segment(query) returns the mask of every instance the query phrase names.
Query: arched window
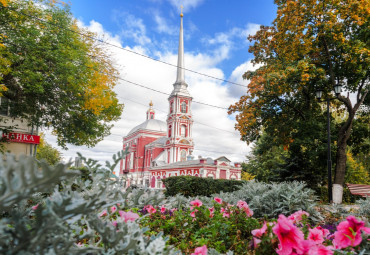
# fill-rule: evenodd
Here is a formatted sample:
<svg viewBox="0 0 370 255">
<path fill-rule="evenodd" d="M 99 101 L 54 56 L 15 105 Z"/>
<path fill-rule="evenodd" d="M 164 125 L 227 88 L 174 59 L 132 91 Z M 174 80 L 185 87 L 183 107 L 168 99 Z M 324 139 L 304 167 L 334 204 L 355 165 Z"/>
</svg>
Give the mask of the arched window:
<svg viewBox="0 0 370 255">
<path fill-rule="evenodd" d="M 180 129 L 181 135 L 182 137 L 186 137 L 187 136 L 186 131 L 186 125 L 181 125 L 181 131 Z"/>
<path fill-rule="evenodd" d="M 181 111 L 182 113 L 186 113 L 187 111 L 187 106 L 186 102 L 182 102 L 181 105 Z"/>
<path fill-rule="evenodd" d="M 168 129 L 168 137 L 171 137 L 171 133 L 172 129 L 171 124 Z"/>
<path fill-rule="evenodd" d="M 183 161 L 186 161 L 186 150 L 182 150 L 181 153 L 181 159 L 179 160 Z"/>
</svg>

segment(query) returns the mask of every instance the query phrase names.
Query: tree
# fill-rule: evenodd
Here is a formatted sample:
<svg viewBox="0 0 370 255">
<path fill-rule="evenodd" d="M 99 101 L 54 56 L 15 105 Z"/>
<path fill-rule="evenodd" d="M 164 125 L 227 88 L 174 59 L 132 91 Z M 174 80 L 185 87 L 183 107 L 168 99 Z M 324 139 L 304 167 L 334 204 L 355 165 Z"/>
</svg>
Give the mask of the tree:
<svg viewBox="0 0 370 255">
<path fill-rule="evenodd" d="M 370 56 L 369 41 L 370 25 L 370 1 L 348 0 L 317 1 L 307 0 L 275 0 L 278 9 L 276 18 L 271 26 L 261 26 L 260 30 L 254 35 L 248 38 L 255 43 L 248 50 L 254 54 L 253 64 L 263 64 L 256 71 L 246 72 L 243 77 L 250 80 L 247 94 L 241 97 L 240 101 L 229 107 L 229 113 L 237 113 L 237 121 L 236 128 L 241 133 L 242 139 L 248 142 L 253 142 L 259 137 L 262 126 L 268 134 L 272 134 L 284 144 L 288 145 L 293 141 L 293 137 L 297 132 L 297 128 L 308 124 L 317 125 L 323 110 L 315 98 L 315 91 L 320 88 L 328 97 L 335 85 L 340 83 L 348 93 L 346 96 L 340 95 L 337 101 L 332 101 L 332 106 L 346 111 L 345 117 L 341 122 L 336 132 L 336 155 L 334 184 L 343 185 L 345 176 L 346 164 L 346 148 L 356 114 L 362 104 L 367 110 L 370 104 L 366 96 L 369 90 Z M 357 94 L 354 103 L 350 100 L 349 92 Z"/>
<path fill-rule="evenodd" d="M 0 68 L 0 76 L 5 87 L 3 95 L 10 100 L 10 115 L 28 120 L 31 126 L 52 128 L 58 140 L 58 144 L 65 148 L 67 143 L 91 146 L 102 140 L 104 136 L 108 135 L 112 125 L 108 123 L 119 119 L 122 112 L 122 105 L 120 105 L 113 89 L 116 83 L 117 71 L 110 60 L 108 52 L 91 37 L 96 36 L 85 29 L 79 28 L 68 7 L 54 0 L 47 1 L 39 0 L 15 0 L 9 2 L 8 6 L 0 7 L 0 30 L 3 35 L 3 48 L 0 48 L 0 60 L 5 59 L 8 64 L 6 73 Z"/>
<path fill-rule="evenodd" d="M 36 158 L 39 160 L 44 160 L 50 165 L 55 165 L 60 162 L 61 162 L 62 158 L 61 152 L 59 151 L 55 148 L 45 141 L 45 136 L 42 132 L 40 135 L 40 142 L 37 148 Z"/>
</svg>

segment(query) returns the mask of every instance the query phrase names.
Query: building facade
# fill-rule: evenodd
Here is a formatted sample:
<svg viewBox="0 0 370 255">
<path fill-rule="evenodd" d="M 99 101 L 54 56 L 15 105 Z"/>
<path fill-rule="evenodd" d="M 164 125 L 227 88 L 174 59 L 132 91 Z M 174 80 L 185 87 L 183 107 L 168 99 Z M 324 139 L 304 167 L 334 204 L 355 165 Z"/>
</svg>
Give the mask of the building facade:
<svg viewBox="0 0 370 255">
<path fill-rule="evenodd" d="M 173 86 L 173 90 L 168 99 L 169 105 L 169 111 L 166 122 L 155 119 L 155 112 L 151 101 L 146 114 L 146 121 L 132 129 L 123 139 L 123 150 L 128 150 L 126 157 L 120 164 L 120 176 L 126 175 L 128 181 L 128 185 L 134 184 L 154 188 L 163 188 L 162 179 L 172 176 L 187 175 L 220 179 L 234 179 L 239 180 L 241 177 L 241 168 L 239 163 L 231 164 L 230 160 L 223 156 L 214 160 L 210 158 L 203 158 L 193 159 L 192 153 L 194 149 L 194 142 L 192 138 L 193 121 L 191 109 L 192 103 L 192 98 L 188 91 L 188 86 L 185 81 L 184 68 L 183 18 L 181 13 L 177 71 L 177 77 Z"/>
<path fill-rule="evenodd" d="M 36 128 L 32 128 L 26 120 L 10 116 L 9 112 L 9 108 L 8 99 L 4 97 L 0 97 L 0 143 L 1 148 L 0 148 L 3 153 L 9 153 L 13 154 L 17 157 L 22 154 L 32 156 L 36 155 L 36 148 L 40 141 L 40 136 L 36 133 L 38 133 Z"/>
</svg>

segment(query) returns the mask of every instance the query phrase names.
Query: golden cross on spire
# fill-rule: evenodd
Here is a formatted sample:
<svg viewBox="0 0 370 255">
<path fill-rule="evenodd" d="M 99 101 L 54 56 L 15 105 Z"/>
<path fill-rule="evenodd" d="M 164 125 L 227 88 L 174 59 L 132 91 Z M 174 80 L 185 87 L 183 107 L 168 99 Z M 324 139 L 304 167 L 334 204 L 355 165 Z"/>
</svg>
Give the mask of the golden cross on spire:
<svg viewBox="0 0 370 255">
<path fill-rule="evenodd" d="M 180 8 L 181 8 L 181 12 L 180 16 L 183 17 L 183 12 L 182 12 L 184 7 L 181 5 Z"/>
</svg>

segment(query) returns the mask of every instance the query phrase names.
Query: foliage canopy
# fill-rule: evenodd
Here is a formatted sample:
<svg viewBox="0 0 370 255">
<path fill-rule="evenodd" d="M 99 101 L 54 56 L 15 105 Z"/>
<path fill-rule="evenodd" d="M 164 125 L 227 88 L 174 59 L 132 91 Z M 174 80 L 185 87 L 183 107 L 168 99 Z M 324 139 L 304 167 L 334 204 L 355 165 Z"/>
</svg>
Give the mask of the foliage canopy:
<svg viewBox="0 0 370 255">
<path fill-rule="evenodd" d="M 229 113 L 237 112 L 237 127 L 244 141 L 253 142 L 261 135 L 261 127 L 280 144 L 287 146 L 293 143 L 296 138 L 310 137 L 310 133 L 325 132 L 323 110 L 320 104 L 315 98 L 315 91 L 319 89 L 324 91 L 325 98 L 329 98 L 334 85 L 341 84 L 344 90 L 356 94 L 355 99 L 351 101 L 349 93 L 345 96 L 341 95 L 330 104 L 336 108 L 347 112 L 339 122 L 335 136 L 337 142 L 335 183 L 343 185 L 346 165 L 346 149 L 355 116 L 361 105 L 363 105 L 362 111 L 368 111 L 369 101 L 365 99 L 369 89 L 370 61 L 370 42 L 369 38 L 370 16 L 370 5 L 368 1 L 349 0 L 343 1 L 275 0 L 278 7 L 277 16 L 272 26 L 261 26 L 260 30 L 254 35 L 248 38 L 255 43 L 248 49 L 254 56 L 253 63 L 263 65 L 254 71 L 249 71 L 244 74 L 244 78 L 250 80 L 247 94 L 241 97 L 240 101 L 229 107 Z M 320 142 L 320 136 L 311 136 L 312 141 Z"/>
<path fill-rule="evenodd" d="M 111 126 L 109 122 L 117 120 L 121 116 L 122 108 L 113 89 L 116 83 L 117 72 L 110 59 L 107 50 L 92 39 L 93 34 L 78 26 L 67 6 L 55 1 L 32 0 L 34 1 L 15 0 L 9 2 L 7 7 L 0 8 L 0 29 L 2 33 L 0 48 L 0 61 L 6 65 L 1 65 L 0 74 L 1 83 L 4 84 L 1 91 L 3 95 L 10 100 L 10 112 L 11 116 L 27 119 L 31 125 L 52 128 L 58 139 L 58 144 L 64 147 L 69 143 L 76 145 L 82 145 L 93 146 L 109 133 Z"/>
</svg>

